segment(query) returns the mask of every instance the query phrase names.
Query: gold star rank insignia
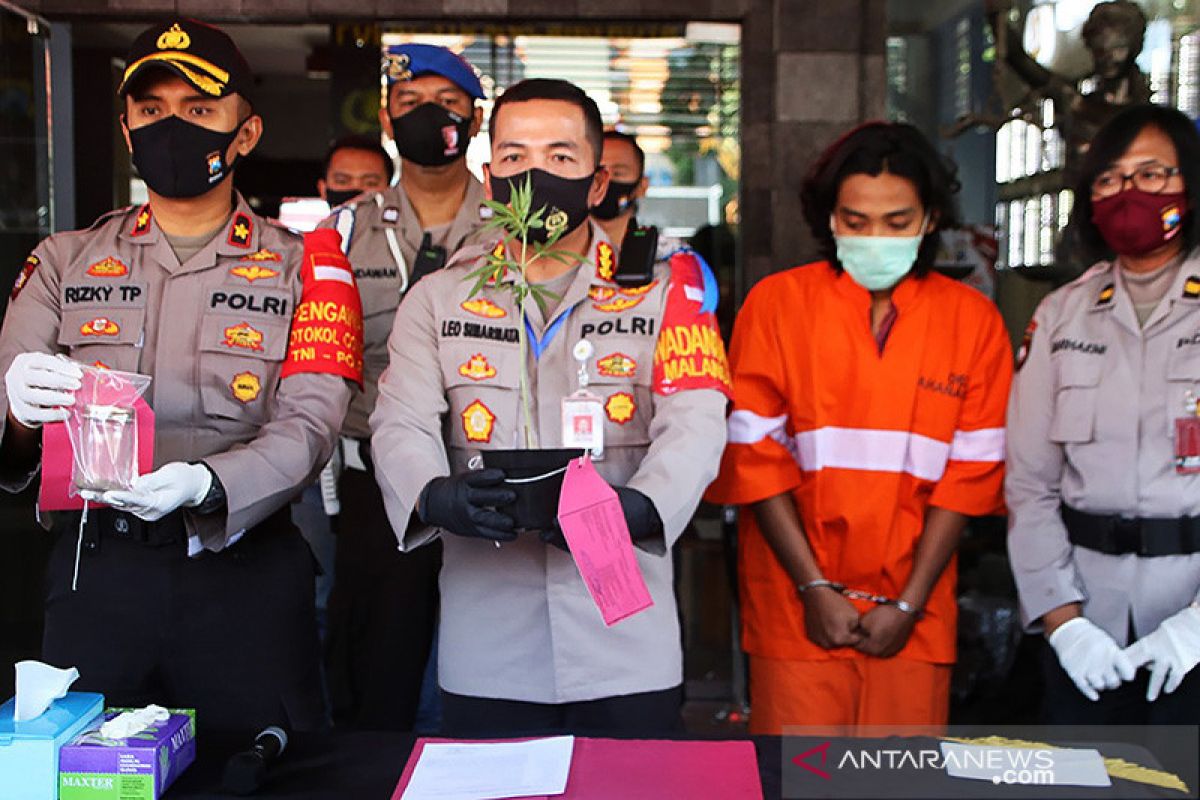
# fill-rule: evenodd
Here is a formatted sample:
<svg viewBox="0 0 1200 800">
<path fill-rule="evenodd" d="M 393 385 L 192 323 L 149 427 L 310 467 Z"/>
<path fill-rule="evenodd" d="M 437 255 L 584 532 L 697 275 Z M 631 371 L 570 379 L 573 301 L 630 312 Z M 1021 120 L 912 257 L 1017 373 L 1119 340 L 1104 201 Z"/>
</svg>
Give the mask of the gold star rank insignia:
<svg viewBox="0 0 1200 800">
<path fill-rule="evenodd" d="M 236 213 L 230 228 L 228 239 L 229 244 L 244 248 L 249 246 L 253 228 L 253 223 L 249 216 L 243 213 Z"/>
</svg>

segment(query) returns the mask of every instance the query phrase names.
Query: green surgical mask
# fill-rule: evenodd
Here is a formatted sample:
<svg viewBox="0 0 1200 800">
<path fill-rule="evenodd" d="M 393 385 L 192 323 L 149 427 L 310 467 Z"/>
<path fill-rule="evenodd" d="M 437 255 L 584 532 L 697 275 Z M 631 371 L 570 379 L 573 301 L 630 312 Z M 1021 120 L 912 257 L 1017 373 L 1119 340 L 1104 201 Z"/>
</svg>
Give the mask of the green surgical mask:
<svg viewBox="0 0 1200 800">
<path fill-rule="evenodd" d="M 918 234 L 914 236 L 845 236 L 834 234 L 838 261 L 854 281 L 869 291 L 879 291 L 893 287 L 911 270 L 916 260 L 928 223 L 928 217 L 926 217 Z M 831 231 L 834 222 L 831 218 Z"/>
</svg>

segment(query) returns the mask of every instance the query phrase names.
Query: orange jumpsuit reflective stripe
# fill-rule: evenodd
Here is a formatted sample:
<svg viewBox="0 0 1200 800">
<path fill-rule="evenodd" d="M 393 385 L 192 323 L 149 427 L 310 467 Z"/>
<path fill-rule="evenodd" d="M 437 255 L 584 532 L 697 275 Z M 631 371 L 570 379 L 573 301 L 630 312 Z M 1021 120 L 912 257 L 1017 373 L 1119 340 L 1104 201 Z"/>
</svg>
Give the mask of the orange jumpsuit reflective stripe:
<svg viewBox="0 0 1200 800">
<path fill-rule="evenodd" d="M 707 492 L 710 502 L 747 505 L 788 491 L 793 494 L 806 535 L 825 577 L 858 589 L 897 598 L 907 583 L 928 505 L 977 516 L 1002 511 L 1004 416 L 1012 369 L 1011 349 L 999 313 L 985 296 L 938 274 L 903 279 L 892 294 L 898 318 L 881 353 L 870 330 L 870 294 L 823 261 L 770 276 L 752 290 L 736 322 L 731 352 L 735 399 L 720 476 Z M 866 658 L 854 649 L 824 650 L 808 640 L 795 588 L 747 511 L 741 515 L 739 566 L 745 650 L 754 655 L 780 659 Z M 955 568 L 952 562 L 932 591 L 925 614 L 898 657 L 943 665 L 955 661 Z"/>
</svg>

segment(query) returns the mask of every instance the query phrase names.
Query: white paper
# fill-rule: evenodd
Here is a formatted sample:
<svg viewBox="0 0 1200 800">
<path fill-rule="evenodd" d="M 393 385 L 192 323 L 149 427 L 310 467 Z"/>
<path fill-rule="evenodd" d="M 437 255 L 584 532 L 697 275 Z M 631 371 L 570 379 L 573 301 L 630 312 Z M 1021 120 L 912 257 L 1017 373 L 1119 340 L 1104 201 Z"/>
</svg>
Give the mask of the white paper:
<svg viewBox="0 0 1200 800">
<path fill-rule="evenodd" d="M 33 660 L 25 660 L 15 664 L 15 686 L 16 690 L 14 716 L 16 722 L 32 720 L 45 712 L 53 700 L 64 697 L 72 683 L 80 677 L 76 668 L 61 669 Z"/>
<path fill-rule="evenodd" d="M 1106 787 L 1111 785 L 1111 779 L 1106 770 L 1102 755 L 1096 749 L 1043 748 L 1039 749 L 942 742 L 941 747 L 945 769 L 950 777 L 990 781 L 995 784 L 1026 785 Z"/>
<path fill-rule="evenodd" d="M 472 743 L 430 743 L 425 745 L 401 800 L 482 800 L 530 796 L 560 795 L 565 791 L 573 752 L 574 736 L 563 736 L 520 742 Z"/>
</svg>

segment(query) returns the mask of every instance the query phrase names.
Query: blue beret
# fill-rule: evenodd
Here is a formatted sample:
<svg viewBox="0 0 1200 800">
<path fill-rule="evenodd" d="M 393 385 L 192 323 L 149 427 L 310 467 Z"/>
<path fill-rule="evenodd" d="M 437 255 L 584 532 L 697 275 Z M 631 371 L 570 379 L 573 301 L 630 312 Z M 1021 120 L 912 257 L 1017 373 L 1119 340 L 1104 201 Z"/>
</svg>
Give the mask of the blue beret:
<svg viewBox="0 0 1200 800">
<path fill-rule="evenodd" d="M 485 96 L 479 79 L 474 69 L 465 59 L 445 47 L 416 43 L 388 46 L 383 57 L 382 69 L 389 86 L 398 81 L 405 81 L 428 74 L 440 75 L 454 83 L 473 98 L 483 100 Z"/>
</svg>

